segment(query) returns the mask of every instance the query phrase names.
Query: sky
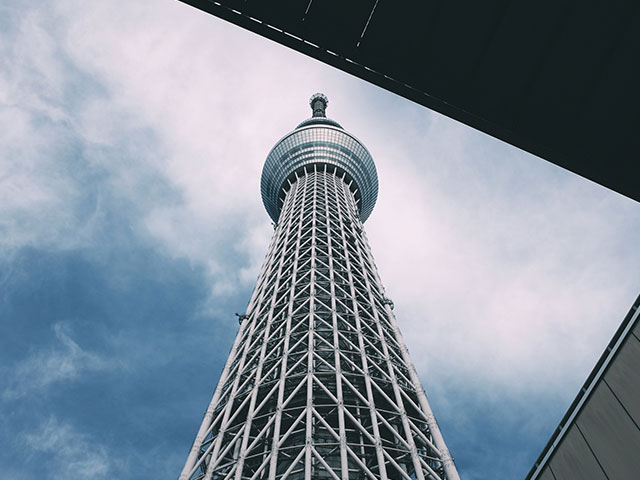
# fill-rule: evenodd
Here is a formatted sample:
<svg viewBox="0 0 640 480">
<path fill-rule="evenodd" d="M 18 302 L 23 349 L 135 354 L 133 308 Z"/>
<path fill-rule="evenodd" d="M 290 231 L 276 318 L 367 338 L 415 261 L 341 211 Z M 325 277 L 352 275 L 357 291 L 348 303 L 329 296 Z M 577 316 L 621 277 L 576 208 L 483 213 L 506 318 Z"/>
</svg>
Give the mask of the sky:
<svg viewBox="0 0 640 480">
<path fill-rule="evenodd" d="M 318 90 L 329 96 L 328 114 L 367 145 L 377 164 L 380 186 L 377 206 L 365 226 L 388 296 L 394 300 L 397 319 L 444 436 L 464 480 L 524 478 L 640 290 L 640 204 L 445 117 L 188 6 L 172 0 L 87 2 L 76 0 L 25 2 L 6 0 L 0 4 L 0 468 L 1 479 L 175 479 L 182 468 L 239 326 L 233 313 L 245 310 L 273 230 L 259 195 L 260 170 L 272 145 L 309 115 L 308 98 Z"/>
</svg>

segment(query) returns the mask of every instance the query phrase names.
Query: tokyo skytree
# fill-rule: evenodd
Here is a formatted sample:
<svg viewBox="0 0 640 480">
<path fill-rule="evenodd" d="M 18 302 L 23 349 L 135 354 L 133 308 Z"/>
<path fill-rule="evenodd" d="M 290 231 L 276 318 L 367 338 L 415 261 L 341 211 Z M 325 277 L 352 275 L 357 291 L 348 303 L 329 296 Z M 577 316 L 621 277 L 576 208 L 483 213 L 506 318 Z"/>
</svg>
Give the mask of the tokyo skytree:
<svg viewBox="0 0 640 480">
<path fill-rule="evenodd" d="M 456 480 L 460 479 L 396 324 L 392 302 L 386 297 L 363 227 L 376 202 L 378 190 L 377 172 L 371 156 L 363 144 L 324 114 L 329 100 L 322 94 L 314 94 L 309 101 L 314 115 L 277 142 L 267 157 L 261 179 L 262 201 L 276 228 L 246 312 L 239 316 L 240 328 L 179 480 L 316 480 L 407 480 L 420 479 Z"/>
</svg>

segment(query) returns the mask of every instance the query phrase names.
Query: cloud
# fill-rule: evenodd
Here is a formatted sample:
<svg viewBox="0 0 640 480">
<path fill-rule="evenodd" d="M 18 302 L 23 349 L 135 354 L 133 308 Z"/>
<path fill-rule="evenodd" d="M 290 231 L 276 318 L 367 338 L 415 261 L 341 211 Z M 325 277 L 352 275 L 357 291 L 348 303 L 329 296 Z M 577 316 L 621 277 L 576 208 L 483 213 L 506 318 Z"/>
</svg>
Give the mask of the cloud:
<svg viewBox="0 0 640 480">
<path fill-rule="evenodd" d="M 255 278 L 261 258 L 244 247 L 245 232 L 268 231 L 268 224 L 259 197 L 259 181 L 262 162 L 273 141 L 282 131 L 273 127 L 273 112 L 287 85 L 274 92 L 261 92 L 277 71 L 288 70 L 294 75 L 304 72 L 304 66 L 293 61 L 297 55 L 282 52 L 282 46 L 260 47 L 260 55 L 251 54 L 254 68 L 264 71 L 260 76 L 246 74 L 246 59 L 258 39 L 248 39 L 232 26 L 219 21 L 211 28 L 211 17 L 193 11 L 180 4 L 166 3 L 159 9 L 143 3 L 127 4 L 127 14 L 119 17 L 117 22 L 105 22 L 104 18 L 114 18 L 114 5 L 98 5 L 79 16 L 76 11 L 81 2 L 65 2 L 58 8 L 70 19 L 68 33 L 62 41 L 69 56 L 102 81 L 109 94 L 109 100 L 119 106 L 119 110 L 152 129 L 163 144 L 162 155 L 135 160 L 147 162 L 179 195 L 170 202 L 158 202 L 143 211 L 140 226 L 157 248 L 163 249 L 167 255 L 205 265 L 213 282 L 212 292 L 219 295 L 227 294 L 242 285 L 246 289 Z M 105 131 L 100 126 L 105 120 L 104 109 L 89 106 L 82 111 L 83 132 Z M 126 169 L 122 169 L 117 181 L 120 191 L 130 175 Z M 230 245 L 238 245 L 231 257 L 223 253 Z M 253 279 L 248 281 L 240 269 L 253 271 Z M 145 187 L 138 181 L 132 199 Z M 210 40 L 203 44 L 199 39 L 206 32 Z M 237 55 L 225 55 L 229 48 L 237 49 Z M 262 234 L 265 248 L 269 237 Z M 230 42 L 229 36 L 243 39 Z M 198 52 L 196 57 L 186 52 Z"/>
<path fill-rule="evenodd" d="M 91 244 L 100 212 L 100 192 L 90 188 L 95 183 L 94 172 L 82 162 L 83 147 L 75 127 L 74 103 L 81 97 L 83 91 L 78 84 L 83 75 L 69 63 L 57 40 L 59 33 L 55 24 L 42 8 L 25 8 L 21 5 L 6 5 L 3 10 L 11 20 L 0 44 L 0 53 L 4 60 L 0 66 L 0 152 L 0 244 L 2 255 L 8 258 L 15 250 L 26 246 L 67 250 Z M 93 84 L 87 80 L 82 86 Z"/>
<path fill-rule="evenodd" d="M 0 231 L 6 252 L 28 246 L 57 249 L 89 248 L 97 255 L 104 247 L 103 239 L 113 228 L 109 221 L 126 222 L 134 235 L 173 258 L 184 258 L 207 268 L 214 296 L 227 295 L 254 282 L 263 256 L 256 251 L 266 248 L 270 229 L 258 195 L 261 164 L 275 138 L 295 122 L 283 115 L 278 126 L 272 122 L 274 109 L 291 110 L 293 106 L 278 103 L 289 85 L 268 93 L 262 89 L 277 82 L 279 70 L 312 77 L 305 67 L 310 61 L 276 45 L 268 45 L 251 61 L 264 75 L 246 75 L 246 62 L 259 38 L 236 41 L 237 59 L 226 54 L 229 36 L 244 36 L 235 27 L 219 22 L 212 33 L 208 16 L 169 1 L 160 8 L 143 3 L 97 4 L 88 10 L 83 2 L 63 1 L 35 7 L 8 7 L 16 26 L 4 42 L 8 68 L 1 73 L 7 92 L 0 122 L 8 127 L 0 145 L 9 154 L 0 160 Z M 245 237 L 246 231 L 263 242 L 262 249 Z M 225 245 L 236 245 L 233 256 L 224 253 Z M 212 41 L 202 44 L 199 38 L 207 31 Z M 301 111 L 306 113 L 306 100 L 300 101 Z M 197 58 L 182 53 L 199 51 Z"/>
<path fill-rule="evenodd" d="M 429 121 L 424 120 L 405 125 L 407 136 L 418 140 L 411 146 L 376 144 L 371 149 L 380 156 L 381 194 L 373 216 L 366 226 L 383 280 L 395 302 L 397 319 L 426 385 L 473 386 L 475 394 L 491 396 L 498 392 L 513 403 L 527 404 L 526 396 L 543 394 L 557 402 L 558 391 L 566 403 L 576 393 L 627 310 L 638 288 L 637 277 L 629 271 L 629 262 L 640 264 L 638 253 L 631 251 L 629 240 L 640 235 L 640 213 L 636 203 L 498 141 L 480 138 L 479 134 L 436 116 Z M 419 126 L 428 124 L 426 137 L 419 135 Z"/>
<path fill-rule="evenodd" d="M 7 400 L 14 400 L 28 395 L 45 393 L 52 385 L 75 380 L 88 373 L 114 368 L 114 364 L 100 356 L 82 349 L 71 337 L 67 326 L 63 323 L 57 323 L 52 326 L 57 343 L 49 349 L 37 350 L 16 364 L 9 370 L 8 381 L 9 386 L 3 391 L 3 398 Z"/>
<path fill-rule="evenodd" d="M 141 362 L 131 362 L 141 377 L 151 362 L 177 362 L 186 355 L 183 342 L 205 332 L 218 336 L 210 346 L 201 338 L 197 348 L 213 348 L 223 342 L 219 320 L 254 284 L 272 232 L 259 195 L 260 171 L 270 147 L 309 113 L 307 99 L 314 91 L 324 91 L 330 98 L 329 114 L 368 145 L 376 161 L 380 179 L 379 202 L 365 227 L 400 325 L 439 419 L 448 418 L 470 450 L 482 444 L 487 425 L 479 420 L 489 409 L 508 413 L 502 436 L 512 439 L 524 429 L 538 405 L 553 405 L 559 418 L 636 295 L 640 214 L 637 204 L 436 114 L 177 2 L 87 2 L 67 0 L 26 6 L 18 2 L 2 7 L 10 20 L 2 33 L 0 75 L 0 248 L 6 264 L 4 282 L 23 274 L 10 262 L 14 251 L 25 248 L 76 253 L 94 266 L 109 265 L 107 283 L 128 291 L 145 290 L 136 262 L 153 262 L 154 255 L 186 261 L 212 295 L 193 310 L 204 315 L 196 326 L 176 321 L 171 331 L 161 333 L 149 314 L 140 314 L 139 336 L 132 336 L 129 327 L 106 333 L 103 343 Z M 28 399 L 59 385 L 86 378 L 86 374 L 112 368 L 105 358 L 82 348 L 82 338 L 72 334 L 72 320 L 54 326 L 55 343 L 16 363 L 3 399 Z M 200 370 L 219 372 L 219 352 L 196 351 Z M 208 374 L 188 396 L 208 395 L 217 378 Z M 75 446 L 89 439 L 52 417 L 51 425 L 80 437 Z M 10 290 L 4 290 L 2 306 L 11 304 Z M 537 451 L 524 439 L 520 451 Z M 161 304 L 170 317 L 172 298 Z M 152 254 L 138 258 L 136 247 Z M 124 262 L 131 268 L 119 278 Z M 550 432 L 556 418 L 546 419 Z"/>
<path fill-rule="evenodd" d="M 617 240 L 621 231 L 636 233 L 637 209 L 598 186 L 445 118 L 358 81 L 341 79 L 333 94 L 338 75 L 287 50 L 240 33 L 236 28 L 174 3 L 161 10 L 137 3 L 114 23 L 111 6 L 104 4 L 73 18 L 64 45 L 70 57 L 102 80 L 120 108 L 150 127 L 163 139 L 165 158 L 155 159 L 157 172 L 180 193 L 178 201 L 156 204 L 144 213 L 142 226 L 167 254 L 206 266 L 211 276 L 214 298 L 253 284 L 268 242 L 268 224 L 257 193 L 262 160 L 276 140 L 307 114 L 306 99 L 317 84 L 330 95 L 330 112 L 372 150 L 380 171 L 381 197 L 367 228 L 386 283 L 395 298 L 401 326 L 411 340 L 415 363 L 441 366 L 436 371 L 458 379 L 484 378 L 480 385 L 499 386 L 503 391 L 563 388 L 569 378 L 583 377 L 609 334 L 625 313 L 625 295 L 615 285 L 625 278 L 626 263 L 614 254 L 624 245 Z M 69 2 L 61 9 L 68 14 L 80 4 Z M 83 125 L 101 122 L 87 113 Z M 197 58 L 179 52 L 198 52 Z M 628 279 L 625 292 L 634 288 Z M 105 118 L 94 108 L 97 119 Z"/>
<path fill-rule="evenodd" d="M 38 461 L 33 457 L 42 457 L 41 453 L 46 455 L 46 466 L 40 467 L 46 470 L 46 478 L 59 479 L 94 479 L 107 478 L 112 468 L 112 461 L 106 448 L 94 438 L 79 431 L 69 424 L 61 422 L 53 416 L 41 424 L 35 432 L 23 435 L 24 441 L 33 454 L 32 461 Z"/>
<path fill-rule="evenodd" d="M 634 275 L 629 275 L 627 261 L 615 252 L 627 249 L 626 240 L 639 234 L 640 216 L 635 204 L 587 181 L 497 141 L 483 140 L 491 146 L 483 152 L 475 134 L 436 117 L 429 126 L 429 142 L 418 140 L 419 162 L 397 158 L 406 154 L 397 152 L 391 169 L 382 164 L 380 201 L 367 229 L 386 284 L 395 301 L 399 323 L 410 344 L 414 359 L 427 378 L 483 379 L 478 386 L 491 389 L 498 385 L 504 390 L 564 390 L 569 378 L 575 385 L 575 371 L 585 374 L 626 312 L 634 287 Z M 465 150 L 476 150 L 477 160 L 465 160 Z M 493 163 L 497 175 L 483 168 L 486 163 Z"/>
</svg>

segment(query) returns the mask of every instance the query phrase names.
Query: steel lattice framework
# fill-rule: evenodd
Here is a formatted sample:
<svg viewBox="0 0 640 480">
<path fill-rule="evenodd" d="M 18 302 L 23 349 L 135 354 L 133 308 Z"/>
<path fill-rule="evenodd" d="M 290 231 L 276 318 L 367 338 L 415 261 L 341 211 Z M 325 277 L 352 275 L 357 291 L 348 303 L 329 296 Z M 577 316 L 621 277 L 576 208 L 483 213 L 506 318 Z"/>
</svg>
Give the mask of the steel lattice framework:
<svg viewBox="0 0 640 480">
<path fill-rule="evenodd" d="M 272 216 L 277 223 L 271 245 L 225 368 L 190 453 L 180 479 L 291 480 L 331 479 L 340 480 L 460 479 L 456 471 L 398 329 L 390 302 L 385 295 L 363 228 L 363 203 L 377 194 L 377 179 L 373 162 L 360 172 L 354 169 L 369 152 L 346 146 L 348 142 L 317 138 L 343 128 L 323 116 L 327 97 L 315 94 L 311 102 L 316 120 L 306 121 L 273 148 L 263 171 L 263 197 L 274 170 L 268 166 L 275 161 L 286 179 L 281 187 L 271 193 Z M 376 191 L 362 192 L 359 187 L 366 175 L 372 180 L 367 187 Z M 306 161 L 294 160 L 303 151 Z M 304 130 L 319 129 L 310 137 Z"/>
</svg>

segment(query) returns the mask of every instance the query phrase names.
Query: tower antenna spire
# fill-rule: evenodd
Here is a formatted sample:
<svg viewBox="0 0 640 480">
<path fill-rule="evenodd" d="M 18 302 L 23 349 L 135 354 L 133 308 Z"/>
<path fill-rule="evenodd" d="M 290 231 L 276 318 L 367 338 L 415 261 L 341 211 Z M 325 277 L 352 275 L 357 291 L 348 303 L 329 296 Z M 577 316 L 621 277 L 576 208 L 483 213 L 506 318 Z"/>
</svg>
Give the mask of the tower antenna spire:
<svg viewBox="0 0 640 480">
<path fill-rule="evenodd" d="M 324 94 L 320 93 L 315 93 L 310 99 L 309 103 L 313 112 L 313 117 L 327 117 L 325 112 L 328 105 L 328 98 Z"/>
</svg>

